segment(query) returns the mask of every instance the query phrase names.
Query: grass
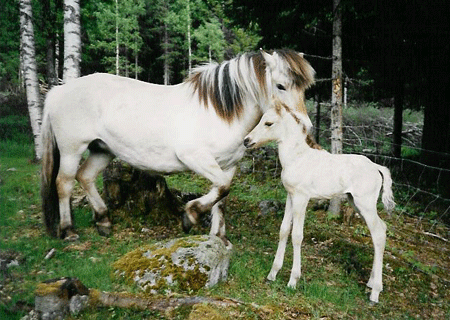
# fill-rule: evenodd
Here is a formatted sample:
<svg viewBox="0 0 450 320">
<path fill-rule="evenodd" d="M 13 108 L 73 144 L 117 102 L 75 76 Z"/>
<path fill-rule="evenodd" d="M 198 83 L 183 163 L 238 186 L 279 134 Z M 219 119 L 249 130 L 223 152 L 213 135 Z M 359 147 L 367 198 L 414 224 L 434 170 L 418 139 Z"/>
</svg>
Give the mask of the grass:
<svg viewBox="0 0 450 320">
<path fill-rule="evenodd" d="M 389 217 L 381 211 L 381 216 L 388 225 L 388 241 L 385 254 L 384 287 L 379 304 L 373 306 L 368 303 L 368 291 L 365 286 L 370 274 L 372 259 L 372 245 L 367 228 L 362 220 L 354 217 L 350 226 L 340 219 L 329 220 L 325 211 L 309 207 L 305 224 L 305 235 L 302 250 L 302 276 L 295 290 L 287 288 L 292 262 L 292 247 L 288 245 L 284 265 L 275 282 L 265 282 L 277 248 L 279 227 L 283 216 L 283 208 L 272 214 L 260 214 L 258 204 L 261 200 L 270 199 L 284 204 L 286 194 L 280 183 L 279 176 L 280 170 L 270 150 L 259 150 L 247 155 L 241 162 L 245 168 L 249 164 L 258 168 L 252 173 L 243 173 L 238 170 L 229 198 L 226 219 L 228 236 L 234 247 L 228 280 L 210 289 L 202 289 L 197 295 L 237 299 L 243 302 L 241 306 L 225 308 L 214 307 L 212 313 L 222 319 L 448 319 L 450 315 L 450 244 L 422 232 L 429 230 L 448 238 L 449 229 L 420 218 L 414 218 L 397 213 Z M 19 266 L 0 271 L 0 319 L 20 319 L 34 304 L 34 289 L 38 283 L 54 278 L 70 276 L 79 278 L 87 287 L 107 291 L 137 292 L 138 288 L 114 278 L 111 266 L 119 257 L 143 244 L 154 243 L 161 226 L 147 225 L 144 218 L 131 224 L 120 220 L 115 223 L 112 237 L 106 238 L 100 237 L 91 223 L 91 211 L 83 202 L 73 209 L 80 240 L 72 244 L 47 236 L 42 222 L 39 193 L 39 165 L 31 162 L 33 151 L 29 143 L 22 141 L 1 141 L 0 149 L 0 254 L 14 254 L 20 259 Z M 91 308 L 70 319 L 189 319 L 201 319 L 202 306 L 178 308 L 162 312 L 130 310 L 118 308 Z M 184 191 L 203 193 L 208 190 L 209 183 L 191 172 L 166 177 L 169 187 Z M 171 238 L 183 236 L 180 225 L 167 226 Z M 45 260 L 45 256 L 52 247 L 57 251 L 53 258 Z M 193 232 L 207 234 L 208 230 L 197 229 Z M 153 232 L 140 232 L 144 226 Z"/>
</svg>

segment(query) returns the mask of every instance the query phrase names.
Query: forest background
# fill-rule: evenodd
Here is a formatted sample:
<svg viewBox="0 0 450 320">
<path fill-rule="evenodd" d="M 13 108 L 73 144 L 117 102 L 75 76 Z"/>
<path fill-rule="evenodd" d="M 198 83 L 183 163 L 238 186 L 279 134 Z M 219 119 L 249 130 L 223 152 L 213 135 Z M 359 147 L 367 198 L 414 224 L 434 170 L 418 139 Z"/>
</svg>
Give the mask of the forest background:
<svg viewBox="0 0 450 320">
<path fill-rule="evenodd" d="M 136 0 L 104 1 L 82 0 L 81 5 L 81 34 L 82 46 L 81 75 L 97 72 L 112 72 L 150 82 L 171 84 L 180 83 L 193 66 L 206 61 L 222 61 L 243 52 L 260 48 L 270 49 L 287 47 L 305 53 L 317 72 L 320 82 L 308 93 L 311 97 L 319 94 L 322 99 L 329 99 L 330 92 L 331 53 L 333 9 L 331 1 L 212 0 Z M 448 22 L 449 10 L 445 0 L 435 0 L 430 2 L 402 0 L 398 1 L 374 0 L 365 1 L 343 0 L 338 4 L 342 14 L 342 43 L 344 76 L 351 84 L 349 98 L 360 101 L 382 101 L 398 109 L 423 109 L 425 114 L 421 158 L 428 165 L 450 168 L 450 136 L 449 79 L 449 50 L 450 26 Z M 62 78 L 64 41 L 63 34 L 63 0 L 32 0 L 38 73 L 41 83 L 55 84 L 57 78 Z M 19 0 L 4 0 L 0 12 L 0 92 L 13 92 L 21 89 Z"/>
</svg>

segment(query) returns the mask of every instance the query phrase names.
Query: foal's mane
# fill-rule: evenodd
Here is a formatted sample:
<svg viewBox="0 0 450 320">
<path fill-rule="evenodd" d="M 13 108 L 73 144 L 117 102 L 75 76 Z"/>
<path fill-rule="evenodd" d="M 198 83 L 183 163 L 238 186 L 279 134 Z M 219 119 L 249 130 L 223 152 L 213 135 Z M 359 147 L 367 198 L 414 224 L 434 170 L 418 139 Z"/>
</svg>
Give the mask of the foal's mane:
<svg viewBox="0 0 450 320">
<path fill-rule="evenodd" d="M 266 82 L 266 63 L 261 51 L 257 51 L 243 54 L 220 64 L 212 63 L 195 68 L 186 81 L 193 85 L 194 93 L 197 93 L 200 101 L 206 108 L 210 103 L 219 116 L 228 122 L 240 117 L 243 111 L 244 105 L 243 106 L 244 93 L 252 95 L 255 100 L 267 99 L 269 94 Z M 303 57 L 293 50 L 284 49 L 273 51 L 278 53 L 280 58 L 286 62 L 291 77 L 294 85 L 299 89 L 303 90 L 309 87 L 314 81 L 314 71 L 307 61 Z"/>
<path fill-rule="evenodd" d="M 274 102 L 274 108 L 278 115 L 281 116 L 282 109 L 284 109 L 289 115 L 293 117 L 296 123 L 300 125 L 302 123 L 301 121 L 289 107 L 279 100 L 277 98 Z M 306 131 L 306 127 L 302 124 L 302 130 L 303 132 L 306 136 L 305 140 L 309 147 L 313 149 L 322 150 L 322 147 L 315 140 L 313 136 Z"/>
</svg>

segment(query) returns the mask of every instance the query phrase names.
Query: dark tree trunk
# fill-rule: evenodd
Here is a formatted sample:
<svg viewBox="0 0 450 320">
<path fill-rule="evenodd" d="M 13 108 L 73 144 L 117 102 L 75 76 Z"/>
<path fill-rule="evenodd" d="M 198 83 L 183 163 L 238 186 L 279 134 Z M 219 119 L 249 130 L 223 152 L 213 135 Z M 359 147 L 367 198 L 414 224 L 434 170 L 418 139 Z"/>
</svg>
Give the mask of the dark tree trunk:
<svg viewBox="0 0 450 320">
<path fill-rule="evenodd" d="M 404 86 L 403 79 L 401 76 L 396 85 L 396 90 L 394 100 L 394 108 L 393 141 L 393 146 L 392 150 L 394 157 L 401 158 L 402 137 L 403 112 L 404 96 Z"/>
</svg>

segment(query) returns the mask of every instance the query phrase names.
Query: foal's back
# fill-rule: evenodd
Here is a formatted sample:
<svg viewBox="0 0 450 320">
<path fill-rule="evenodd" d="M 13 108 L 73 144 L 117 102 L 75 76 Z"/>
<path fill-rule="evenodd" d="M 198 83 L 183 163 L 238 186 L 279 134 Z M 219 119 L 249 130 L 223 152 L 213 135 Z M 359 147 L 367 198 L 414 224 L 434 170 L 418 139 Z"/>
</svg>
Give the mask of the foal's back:
<svg viewBox="0 0 450 320">
<path fill-rule="evenodd" d="M 361 155 L 347 154 L 332 154 L 324 150 L 319 150 L 308 148 L 298 159 L 293 165 L 283 169 L 282 179 L 283 183 L 307 195 L 311 198 L 331 198 L 339 194 L 352 193 L 364 194 L 379 191 L 382 183 L 382 178 L 375 164 L 366 157 Z"/>
</svg>

